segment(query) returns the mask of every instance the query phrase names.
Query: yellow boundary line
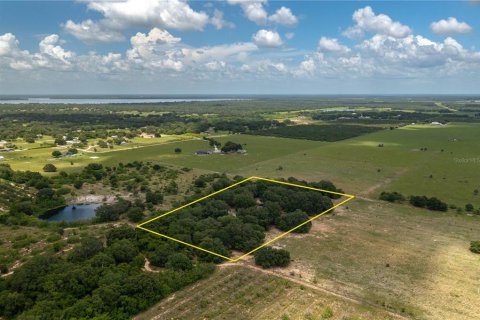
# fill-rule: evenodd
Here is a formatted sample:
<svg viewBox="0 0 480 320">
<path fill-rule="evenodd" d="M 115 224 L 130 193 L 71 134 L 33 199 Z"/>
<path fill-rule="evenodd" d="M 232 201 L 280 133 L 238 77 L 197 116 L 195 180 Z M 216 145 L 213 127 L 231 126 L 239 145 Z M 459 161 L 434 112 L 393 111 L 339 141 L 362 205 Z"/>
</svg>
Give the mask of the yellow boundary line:
<svg viewBox="0 0 480 320">
<path fill-rule="evenodd" d="M 153 218 L 139 224 L 135 227 L 137 228 L 165 238 L 191 247 L 211 254 L 232 262 L 236 262 L 275 241 L 283 237 L 304 225 L 316 219 L 351 200 L 355 198 L 353 195 L 335 192 L 327 190 L 280 181 L 256 176 L 252 176 L 242 180 L 222 189 L 205 196 L 179 207 Z M 347 197 L 347 198 L 328 209 L 309 219 L 291 229 L 268 241 L 256 248 L 234 259 L 197 246 L 171 237 L 157 232 L 144 227 L 143 226 L 158 219 L 192 205 L 229 189 L 251 180 L 261 180 L 269 182 L 307 189 L 316 191 L 329 193 Z"/>
</svg>

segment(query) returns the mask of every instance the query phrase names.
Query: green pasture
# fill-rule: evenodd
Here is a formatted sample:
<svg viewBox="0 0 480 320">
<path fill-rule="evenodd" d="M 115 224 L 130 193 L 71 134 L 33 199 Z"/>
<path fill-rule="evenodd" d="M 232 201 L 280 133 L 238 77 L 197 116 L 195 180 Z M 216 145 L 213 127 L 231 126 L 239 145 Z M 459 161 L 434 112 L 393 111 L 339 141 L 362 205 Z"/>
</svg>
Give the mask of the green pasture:
<svg viewBox="0 0 480 320">
<path fill-rule="evenodd" d="M 219 154 L 203 155 L 195 155 L 195 151 L 200 150 L 210 150 L 211 148 L 206 141 L 202 140 L 182 141 L 169 144 L 140 148 L 136 150 L 121 151 L 108 153 L 100 159 L 109 165 L 120 161 L 127 162 L 137 160 L 146 160 L 157 161 L 183 167 L 197 168 L 219 172 L 230 172 L 249 165 L 301 151 L 317 147 L 325 143 L 318 142 L 268 137 L 260 137 L 244 135 L 231 135 L 214 138 L 224 144 L 227 141 L 233 141 L 237 143 L 241 143 L 248 154 L 233 154 L 223 155 Z M 177 155 L 174 151 L 175 148 L 181 148 L 182 152 Z"/>
<path fill-rule="evenodd" d="M 77 156 L 53 159 L 51 155 L 53 148 L 35 148 L 3 154 L 12 168 L 20 170 L 41 170 L 46 163 L 52 163 L 62 170 L 72 170 L 91 162 L 99 162 L 111 165 L 120 162 L 128 162 L 136 160 L 149 160 L 184 167 L 188 167 L 246 176 L 257 175 L 275 178 L 292 176 L 309 180 L 330 179 L 347 192 L 361 196 L 376 197 L 382 191 L 397 191 L 407 195 L 420 195 L 435 196 L 448 203 L 463 207 L 467 203 L 472 203 L 476 207 L 480 206 L 480 195 L 474 195 L 474 190 L 480 189 L 480 133 L 480 124 L 467 124 L 453 123 L 445 126 L 421 125 L 412 125 L 393 130 L 385 130 L 338 142 L 330 143 L 262 136 L 236 135 L 227 135 L 215 138 L 223 143 L 229 140 L 243 144 L 248 153 L 244 155 L 239 154 L 223 155 L 217 154 L 198 156 L 194 154 L 196 150 L 211 149 L 207 142 L 193 136 L 169 136 L 153 139 L 134 139 L 132 143 L 116 147 L 112 150 L 97 148 L 98 152 L 81 152 Z M 173 150 L 178 147 L 183 150 L 178 155 Z"/>
<path fill-rule="evenodd" d="M 318 147 L 294 153 L 234 170 L 232 173 L 245 175 L 260 174 L 274 178 L 293 176 L 310 180 L 329 179 L 333 181 L 349 193 L 360 195 L 377 197 L 380 192 L 384 190 L 401 192 L 406 195 L 421 195 L 436 196 L 450 204 L 462 206 L 470 202 L 477 207 L 480 205 L 480 196 L 474 195 L 474 190 L 480 188 L 480 124 L 450 124 L 445 126 L 413 125 L 393 130 L 386 130 L 334 143 L 325 143 Z M 426 151 L 420 150 L 426 147 Z"/>
</svg>

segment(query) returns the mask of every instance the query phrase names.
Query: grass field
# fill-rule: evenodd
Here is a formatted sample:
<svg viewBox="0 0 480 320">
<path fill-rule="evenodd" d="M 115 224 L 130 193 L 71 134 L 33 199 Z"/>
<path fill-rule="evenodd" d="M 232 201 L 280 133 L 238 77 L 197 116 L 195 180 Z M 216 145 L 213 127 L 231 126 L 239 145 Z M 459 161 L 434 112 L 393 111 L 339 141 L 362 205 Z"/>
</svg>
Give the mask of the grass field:
<svg viewBox="0 0 480 320">
<path fill-rule="evenodd" d="M 184 167 L 196 168 L 220 172 L 229 172 L 250 165 L 289 154 L 317 147 L 324 144 L 320 142 L 306 141 L 301 141 L 281 138 L 246 136 L 248 135 L 232 135 L 216 138 L 215 139 L 223 143 L 227 141 L 232 141 L 243 144 L 248 153 L 245 155 L 237 154 L 225 155 L 215 154 L 203 156 L 198 156 L 194 154 L 196 150 L 210 149 L 208 143 L 203 140 L 186 141 L 164 145 L 155 146 L 142 148 L 134 151 L 131 150 L 105 154 L 105 158 L 101 159 L 106 163 L 114 163 L 120 161 L 126 162 L 136 160 L 152 160 Z M 182 149 L 182 154 L 175 154 L 173 149 L 177 147 Z"/>
<path fill-rule="evenodd" d="M 480 189 L 480 156 L 477 151 L 480 147 L 480 124 L 450 124 L 446 126 L 413 125 L 393 130 L 386 130 L 334 143 L 326 143 L 318 147 L 269 160 L 235 170 L 230 173 L 248 176 L 254 174 L 267 176 L 272 178 L 293 176 L 309 180 L 330 179 L 349 193 L 376 198 L 382 190 L 398 191 L 406 195 L 421 195 L 436 196 L 448 203 L 463 207 L 467 203 L 472 203 L 476 207 L 480 206 L 480 196 L 474 196 L 474 189 Z M 284 169 L 281 171 L 275 170 L 280 166 Z M 428 148 L 421 152 L 420 148 Z"/>
<path fill-rule="evenodd" d="M 52 148 L 36 149 L 6 153 L 7 161 L 15 170 L 34 170 L 41 171 L 45 163 L 52 163 L 62 170 L 74 170 L 91 162 L 98 162 L 106 164 L 115 164 L 122 162 L 149 160 L 185 167 L 196 168 L 219 172 L 228 172 L 248 165 L 282 156 L 292 153 L 320 146 L 322 142 L 306 141 L 269 137 L 258 137 L 243 135 L 232 135 L 214 138 L 223 143 L 230 140 L 235 142 L 244 144 L 244 148 L 248 151 L 247 155 L 234 154 L 230 155 L 222 155 L 218 154 L 205 156 L 198 156 L 194 154 L 196 150 L 211 149 L 207 142 L 198 138 L 193 141 L 191 136 L 188 140 L 181 136 L 178 141 L 171 139 L 158 144 L 152 144 L 153 139 L 144 139 L 150 144 L 126 145 L 120 148 L 109 151 L 91 152 L 82 152 L 77 156 L 55 159 L 51 157 Z M 182 149 L 182 153 L 175 154 L 174 149 L 178 147 Z"/>
<path fill-rule="evenodd" d="M 436 213 L 401 205 L 356 199 L 343 208 L 337 209 L 335 216 L 330 215 L 315 221 L 310 233 L 303 235 L 290 235 L 280 240 L 277 244 L 287 249 L 295 260 L 290 268 L 302 277 L 338 293 L 361 300 L 369 301 L 397 313 L 416 319 L 477 319 L 480 312 L 480 295 L 478 289 L 480 282 L 480 275 L 477 268 L 480 258 L 469 251 L 469 241 L 480 234 L 480 224 L 478 218 L 450 213 Z"/>
<path fill-rule="evenodd" d="M 156 319 L 260 319 L 268 320 L 310 319 L 391 319 L 386 313 L 374 308 L 364 307 L 349 301 L 342 300 L 320 291 L 291 282 L 276 276 L 241 267 L 232 267 L 218 270 L 212 277 L 180 292 L 160 303 L 148 311 L 136 317 L 137 320 Z"/>
</svg>

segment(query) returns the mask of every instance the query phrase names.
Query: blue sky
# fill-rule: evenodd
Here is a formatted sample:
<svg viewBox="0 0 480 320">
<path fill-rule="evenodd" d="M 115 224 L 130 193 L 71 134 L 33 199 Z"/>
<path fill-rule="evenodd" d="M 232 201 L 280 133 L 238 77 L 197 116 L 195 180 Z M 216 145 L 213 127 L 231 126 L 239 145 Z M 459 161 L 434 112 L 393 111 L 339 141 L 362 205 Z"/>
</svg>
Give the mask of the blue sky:
<svg viewBox="0 0 480 320">
<path fill-rule="evenodd" d="M 71 93 L 149 93 L 153 94 L 184 93 L 299 93 L 322 94 L 357 93 L 374 94 L 419 93 L 480 93 L 478 88 L 480 69 L 480 5 L 472 1 L 298 1 L 236 0 L 214 1 L 154 0 L 131 0 L 103 2 L 99 1 L 0 1 L 0 94 Z"/>
</svg>

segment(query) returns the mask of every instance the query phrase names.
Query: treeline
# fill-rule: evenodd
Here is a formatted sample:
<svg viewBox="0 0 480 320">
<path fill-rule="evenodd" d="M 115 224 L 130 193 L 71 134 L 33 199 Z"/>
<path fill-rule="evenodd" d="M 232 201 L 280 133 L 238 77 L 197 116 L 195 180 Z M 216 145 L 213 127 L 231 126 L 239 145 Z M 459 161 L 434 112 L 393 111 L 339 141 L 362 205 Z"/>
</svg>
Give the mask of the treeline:
<svg viewBox="0 0 480 320">
<path fill-rule="evenodd" d="M 107 232 L 106 238 L 84 237 L 70 253 L 61 255 L 54 252 L 47 252 L 28 261 L 7 278 L 0 278 L 0 317 L 8 319 L 129 319 L 172 293 L 205 277 L 212 273 L 214 269 L 213 265 L 194 260 L 191 251 L 183 247 L 177 246 L 173 243 L 167 244 L 172 248 L 172 252 L 161 257 L 166 260 L 165 267 L 161 272 L 146 272 L 142 270 L 146 257 L 156 248 L 165 245 L 166 241 L 142 232 L 137 234 L 133 228 L 125 225 Z"/>
<path fill-rule="evenodd" d="M 408 198 L 403 195 L 395 191 L 391 192 L 382 191 L 379 197 L 380 200 L 391 202 L 397 202 L 401 203 L 407 200 L 409 204 L 416 207 L 423 208 L 434 211 L 448 211 L 448 209 L 456 209 L 459 213 L 463 211 L 480 214 L 480 208 L 475 209 L 473 205 L 469 203 L 463 208 L 459 208 L 454 205 L 450 205 L 450 206 L 446 203 L 435 197 L 419 196 L 410 195 Z"/>
<path fill-rule="evenodd" d="M 301 139 L 332 142 L 351 138 L 365 134 L 374 132 L 384 129 L 380 127 L 376 127 L 357 125 L 328 124 L 330 125 L 300 125 L 280 127 L 264 130 L 258 130 L 251 133 L 257 135 L 282 137 L 286 138 Z"/>
<path fill-rule="evenodd" d="M 393 111 L 346 111 L 326 112 L 316 113 L 311 116 L 314 120 L 346 122 L 377 123 L 407 123 L 416 122 L 429 123 L 433 121 L 444 123 L 455 121 L 479 121 L 479 114 L 473 114 L 464 113 L 460 114 L 453 114 L 452 111 L 446 110 L 439 110 L 437 106 L 436 110 L 427 112 L 417 111 L 413 112 L 392 110 Z"/>
<path fill-rule="evenodd" d="M 0 139 L 12 141 L 20 137 L 31 144 L 41 136 L 46 135 L 55 137 L 56 140 L 73 140 L 74 137 L 78 137 L 80 141 L 84 142 L 88 139 L 108 139 L 113 136 L 129 138 L 133 138 L 143 132 L 159 135 L 166 134 L 200 133 L 212 129 L 216 131 L 228 131 L 234 133 L 243 133 L 262 129 L 266 129 L 285 125 L 275 120 L 266 120 L 256 117 L 231 117 L 221 118 L 186 114 L 182 114 L 174 112 L 145 114 L 122 112 L 117 111 L 113 112 L 90 112 L 86 110 L 82 112 L 55 112 L 49 110 L 35 111 L 28 112 L 11 111 L 6 113 L 0 113 Z"/>
</svg>

